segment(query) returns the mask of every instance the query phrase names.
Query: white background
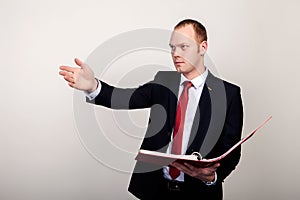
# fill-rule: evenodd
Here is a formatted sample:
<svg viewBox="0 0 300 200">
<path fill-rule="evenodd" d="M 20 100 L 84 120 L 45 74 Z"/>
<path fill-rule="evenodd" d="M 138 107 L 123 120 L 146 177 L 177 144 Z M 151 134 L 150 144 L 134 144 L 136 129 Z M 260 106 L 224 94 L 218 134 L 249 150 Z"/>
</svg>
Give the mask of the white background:
<svg viewBox="0 0 300 200">
<path fill-rule="evenodd" d="M 1 89 L 0 118 L 0 200 L 51 200 L 136 199 L 126 191 L 131 173 L 122 173 L 101 164 L 88 153 L 80 141 L 73 114 L 73 90 L 69 88 L 58 74 L 58 66 L 64 64 L 73 65 L 74 56 L 85 60 L 93 50 L 111 37 L 127 31 L 143 28 L 153 28 L 172 29 L 176 23 L 185 18 L 193 18 L 202 22 L 208 30 L 209 44 L 208 54 L 216 66 L 221 77 L 240 86 L 242 90 L 245 112 L 244 135 L 250 132 L 269 115 L 273 115 L 273 119 L 252 139 L 243 145 L 241 161 L 236 169 L 226 180 L 224 186 L 224 200 L 277 199 L 299 199 L 300 193 L 298 186 L 300 162 L 299 150 L 299 97 L 300 81 L 299 77 L 300 13 L 300 3 L 296 0 L 275 1 L 255 0 L 202 1 L 198 0 L 184 1 L 174 0 L 128 1 L 93 1 L 89 0 L 83 1 L 70 0 L 66 1 L 15 0 L 5 1 L 1 0 L 0 5 L 0 13 L 1 35 L 0 39 L 1 71 L 0 85 Z M 133 166 L 134 160 L 128 160 L 124 165 Z M 118 69 L 126 71 L 126 67 L 120 64 Z M 166 60 L 171 59 L 166 55 Z"/>
</svg>

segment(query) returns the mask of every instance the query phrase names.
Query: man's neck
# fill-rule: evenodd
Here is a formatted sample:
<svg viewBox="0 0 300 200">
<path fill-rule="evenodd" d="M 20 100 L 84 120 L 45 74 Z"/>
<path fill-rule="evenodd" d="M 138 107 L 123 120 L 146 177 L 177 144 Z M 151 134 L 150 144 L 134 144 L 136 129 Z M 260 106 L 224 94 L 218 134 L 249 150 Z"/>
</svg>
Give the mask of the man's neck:
<svg viewBox="0 0 300 200">
<path fill-rule="evenodd" d="M 196 69 L 188 73 L 183 73 L 184 76 L 189 80 L 191 80 L 201 75 L 205 72 L 206 69 L 204 65 L 203 65 L 199 67 L 194 68 Z"/>
</svg>

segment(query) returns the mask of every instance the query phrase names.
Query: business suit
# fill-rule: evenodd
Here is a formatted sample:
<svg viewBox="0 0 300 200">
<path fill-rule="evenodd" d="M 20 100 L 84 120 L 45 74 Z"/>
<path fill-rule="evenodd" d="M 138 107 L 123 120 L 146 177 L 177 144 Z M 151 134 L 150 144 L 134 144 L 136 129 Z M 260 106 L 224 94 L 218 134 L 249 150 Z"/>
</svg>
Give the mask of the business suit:
<svg viewBox="0 0 300 200">
<path fill-rule="evenodd" d="M 206 158 L 210 158 L 218 156 L 227 150 L 240 140 L 243 121 L 243 107 L 239 87 L 215 77 L 209 72 L 204 86 L 194 120 L 188 147 L 186 154 L 190 154 L 195 151 L 199 152 Z M 158 72 L 154 80 L 137 88 L 127 89 L 122 89 L 113 87 L 101 81 L 101 92 L 95 99 L 89 102 L 115 109 L 139 109 L 151 107 L 149 123 L 141 148 L 144 149 L 165 152 L 171 139 L 172 131 L 175 121 L 176 110 L 178 98 L 178 91 L 180 79 L 180 74 L 177 72 Z M 184 183 L 188 189 L 188 193 L 199 195 L 200 199 L 222 199 L 222 181 L 234 170 L 240 159 L 240 147 L 222 161 L 220 166 L 217 171 L 217 183 L 212 186 L 207 186 L 201 181 L 185 174 L 185 179 Z M 147 163 L 137 162 L 133 173 L 131 179 L 128 190 L 137 197 L 143 199 L 154 199 L 161 186 L 163 175 L 162 169 Z"/>
</svg>

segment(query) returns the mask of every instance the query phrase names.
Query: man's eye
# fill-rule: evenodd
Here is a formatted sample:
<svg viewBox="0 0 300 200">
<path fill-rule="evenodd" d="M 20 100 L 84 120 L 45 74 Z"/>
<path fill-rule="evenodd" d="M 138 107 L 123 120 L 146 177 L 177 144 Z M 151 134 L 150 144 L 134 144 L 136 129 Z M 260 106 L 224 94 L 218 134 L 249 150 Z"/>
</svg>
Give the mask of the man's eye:
<svg viewBox="0 0 300 200">
<path fill-rule="evenodd" d="M 181 48 L 183 50 L 187 49 L 189 46 L 187 45 L 182 45 Z"/>
<path fill-rule="evenodd" d="M 174 51 L 175 50 L 175 46 L 171 45 L 170 46 L 171 50 Z"/>
</svg>

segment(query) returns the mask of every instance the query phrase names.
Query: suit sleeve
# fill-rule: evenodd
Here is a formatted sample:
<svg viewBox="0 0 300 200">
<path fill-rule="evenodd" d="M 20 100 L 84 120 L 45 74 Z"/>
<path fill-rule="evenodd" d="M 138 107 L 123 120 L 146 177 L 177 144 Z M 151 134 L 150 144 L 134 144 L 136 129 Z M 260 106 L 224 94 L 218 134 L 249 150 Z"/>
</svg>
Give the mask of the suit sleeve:
<svg viewBox="0 0 300 200">
<path fill-rule="evenodd" d="M 109 108 L 116 109 L 138 109 L 147 108 L 151 106 L 151 97 L 152 83 L 150 82 L 143 85 L 137 88 L 120 88 L 112 86 L 106 83 L 101 81 L 101 90 L 100 92 L 94 100 L 89 100 L 87 97 L 86 102 L 91 103 Z"/>
<path fill-rule="evenodd" d="M 218 145 L 221 147 L 220 152 L 225 152 L 238 142 L 240 141 L 241 137 L 243 122 L 243 108 L 240 90 L 240 88 L 236 88 L 236 89 L 233 93 L 231 98 L 229 98 L 228 107 L 224 127 L 222 131 L 222 138 L 220 141 L 221 145 Z M 239 161 L 241 156 L 241 146 L 240 146 L 224 159 L 220 162 L 221 166 L 220 166 L 217 171 L 219 181 L 223 181 L 235 168 Z"/>
<path fill-rule="evenodd" d="M 149 108 L 154 104 L 153 99 L 155 99 L 154 90 L 158 91 L 161 86 L 158 80 L 161 76 L 159 71 L 156 75 L 154 80 L 147 83 L 136 88 L 120 88 L 112 86 L 102 81 L 101 82 L 101 89 L 100 93 L 96 97 L 96 98 L 92 100 L 86 99 L 87 102 L 113 109 L 138 109 Z"/>
</svg>

